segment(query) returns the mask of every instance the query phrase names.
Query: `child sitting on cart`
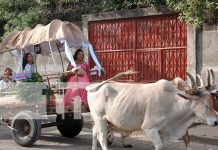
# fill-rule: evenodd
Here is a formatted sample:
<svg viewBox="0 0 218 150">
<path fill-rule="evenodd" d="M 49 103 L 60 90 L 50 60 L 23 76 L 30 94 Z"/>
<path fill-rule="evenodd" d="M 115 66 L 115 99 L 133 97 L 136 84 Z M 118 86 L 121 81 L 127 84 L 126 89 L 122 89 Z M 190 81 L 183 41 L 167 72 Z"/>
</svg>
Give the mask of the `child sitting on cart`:
<svg viewBox="0 0 218 150">
<path fill-rule="evenodd" d="M 11 68 L 7 67 L 9 68 L 6 68 L 2 77 L 1 76 L 0 87 L 0 91 L 3 91 L 9 88 L 11 82 L 12 83 L 13 82 L 12 75 L 13 72 Z"/>
</svg>

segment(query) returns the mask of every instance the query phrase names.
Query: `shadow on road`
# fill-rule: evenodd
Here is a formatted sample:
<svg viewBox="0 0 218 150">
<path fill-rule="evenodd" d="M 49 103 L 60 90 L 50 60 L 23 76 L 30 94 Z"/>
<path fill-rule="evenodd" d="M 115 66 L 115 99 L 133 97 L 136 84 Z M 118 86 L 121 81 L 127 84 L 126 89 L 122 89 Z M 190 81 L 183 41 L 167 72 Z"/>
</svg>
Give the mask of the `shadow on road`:
<svg viewBox="0 0 218 150">
<path fill-rule="evenodd" d="M 218 146 L 218 138 L 216 139 L 214 139 L 206 137 L 199 137 L 191 135 L 190 137 L 192 142 L 197 143 L 208 145 L 211 145 Z"/>
</svg>

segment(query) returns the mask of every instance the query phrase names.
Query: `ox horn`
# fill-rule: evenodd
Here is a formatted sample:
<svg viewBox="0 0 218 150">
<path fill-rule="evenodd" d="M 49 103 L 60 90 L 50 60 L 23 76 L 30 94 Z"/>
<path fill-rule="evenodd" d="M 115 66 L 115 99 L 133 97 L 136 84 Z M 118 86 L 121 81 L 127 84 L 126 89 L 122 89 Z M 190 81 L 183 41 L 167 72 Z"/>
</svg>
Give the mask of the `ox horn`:
<svg viewBox="0 0 218 150">
<path fill-rule="evenodd" d="M 204 83 L 202 78 L 198 73 L 197 75 L 198 80 L 199 78 L 200 84 L 200 88 L 203 88 L 204 87 Z"/>
<path fill-rule="evenodd" d="M 207 86 L 210 87 L 211 85 L 210 77 L 210 73 L 208 69 L 207 70 Z"/>
<path fill-rule="evenodd" d="M 212 77 L 212 84 L 215 85 L 215 77 L 213 69 L 212 70 L 211 68 L 210 73 Z"/>
<path fill-rule="evenodd" d="M 198 88 L 195 80 L 193 76 L 188 72 L 187 73 L 187 74 L 191 81 L 192 85 L 192 90 L 188 93 L 191 94 L 196 94 L 198 92 Z"/>
<path fill-rule="evenodd" d="M 197 85 L 195 80 L 193 76 L 188 72 L 187 73 L 187 74 L 191 81 L 192 85 L 192 87 L 196 87 Z"/>
</svg>

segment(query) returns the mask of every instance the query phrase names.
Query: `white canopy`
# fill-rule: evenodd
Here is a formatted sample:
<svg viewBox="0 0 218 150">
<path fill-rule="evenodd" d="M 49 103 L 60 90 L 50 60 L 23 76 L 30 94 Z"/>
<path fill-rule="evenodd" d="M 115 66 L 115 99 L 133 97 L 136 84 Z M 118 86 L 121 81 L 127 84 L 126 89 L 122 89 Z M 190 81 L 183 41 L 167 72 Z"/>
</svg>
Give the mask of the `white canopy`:
<svg viewBox="0 0 218 150">
<path fill-rule="evenodd" d="M 46 26 L 39 24 L 34 28 L 32 30 L 30 27 L 26 27 L 23 31 L 16 31 L 12 32 L 4 39 L 3 40 L 0 46 L 0 53 L 6 52 L 7 51 L 11 51 L 15 49 L 19 49 L 26 52 L 31 53 L 35 53 L 34 49 L 34 45 L 39 45 L 41 49 L 41 55 L 46 55 L 51 53 L 51 55 L 53 51 L 65 51 L 66 54 L 71 63 L 75 68 L 76 66 L 72 56 L 72 52 L 70 50 L 71 47 L 78 48 L 83 47 L 88 48 L 89 52 L 98 68 L 99 74 L 103 71 L 103 69 L 100 64 L 96 56 L 90 43 L 89 42 L 78 27 L 71 23 L 66 21 L 62 21 L 55 19 L 57 20 L 54 20 Z M 62 41 L 63 46 L 60 47 L 56 44 Z M 21 56 L 22 58 L 22 53 Z"/>
<path fill-rule="evenodd" d="M 69 22 L 65 21 L 64 22 L 59 20 L 54 20 L 46 26 L 39 24 L 34 28 L 32 29 L 28 27 L 26 28 L 22 31 L 17 31 L 11 32 L 5 39 L 4 38 L 0 47 L 0 53 L 3 52 L 14 49 L 25 49 L 23 50 L 28 51 L 33 48 L 32 47 L 31 45 L 35 45 L 40 44 L 41 50 L 42 50 L 42 54 L 46 54 L 49 53 L 49 45 L 47 42 L 51 41 L 51 46 L 53 51 L 57 51 L 58 49 L 56 45 L 57 40 L 61 40 L 62 39 L 66 40 L 67 43 L 69 47 L 82 47 L 84 43 L 86 44 L 90 44 L 79 28 L 73 24 Z M 59 50 L 64 51 L 64 48 Z"/>
</svg>

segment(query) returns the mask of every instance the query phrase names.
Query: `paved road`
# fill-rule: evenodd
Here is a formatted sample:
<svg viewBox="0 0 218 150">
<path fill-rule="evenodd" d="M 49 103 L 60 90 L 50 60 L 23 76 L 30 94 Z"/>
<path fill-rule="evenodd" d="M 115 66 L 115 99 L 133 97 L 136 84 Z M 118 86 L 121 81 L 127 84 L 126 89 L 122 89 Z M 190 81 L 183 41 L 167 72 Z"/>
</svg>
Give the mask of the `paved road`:
<svg viewBox="0 0 218 150">
<path fill-rule="evenodd" d="M 86 122 L 81 134 L 75 138 L 71 139 L 62 137 L 59 133 L 55 127 L 44 129 L 42 130 L 42 134 L 40 138 L 33 147 L 28 148 L 24 148 L 19 146 L 15 144 L 11 138 L 10 130 L 5 127 L 0 126 L 0 150 L 42 150 L 40 149 L 47 150 L 90 150 L 92 142 L 91 135 L 91 124 Z M 210 127 L 203 125 L 192 128 L 190 131 L 192 141 L 191 145 L 193 150 L 218 150 L 218 127 Z M 127 139 L 134 147 L 130 150 L 154 150 L 153 146 L 150 142 L 146 142 L 141 134 L 135 134 Z M 166 145 L 165 150 L 185 150 L 185 145 L 180 141 L 176 142 L 170 143 Z M 121 139 L 118 134 L 116 137 L 115 142 L 111 147 L 110 145 L 110 150 L 125 150 L 121 146 Z M 85 116 L 86 120 L 85 121 L 87 122 L 87 118 Z"/>
</svg>

